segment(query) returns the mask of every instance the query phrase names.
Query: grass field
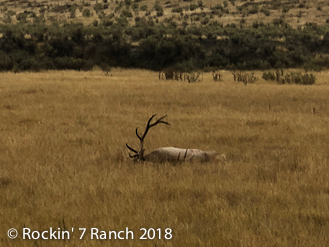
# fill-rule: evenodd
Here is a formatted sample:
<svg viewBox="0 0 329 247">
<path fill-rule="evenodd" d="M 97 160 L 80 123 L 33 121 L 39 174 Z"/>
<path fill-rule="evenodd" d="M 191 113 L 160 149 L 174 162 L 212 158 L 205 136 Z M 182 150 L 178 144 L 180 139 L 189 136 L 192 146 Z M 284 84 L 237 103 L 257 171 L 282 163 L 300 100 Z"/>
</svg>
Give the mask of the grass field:
<svg viewBox="0 0 329 247">
<path fill-rule="evenodd" d="M 142 70 L 123 70 L 117 69 L 110 72 L 113 76 L 106 76 L 101 72 L 80 72 L 2 73 L 0 85 L 1 98 L 0 109 L 1 116 L 0 125 L 1 136 L 0 147 L 0 246 L 176 246 L 260 246 L 329 246 L 329 182 L 328 178 L 329 158 L 329 96 L 328 72 L 317 73 L 317 86 L 275 85 L 261 80 L 250 86 L 235 82 L 229 72 L 224 72 L 224 82 L 213 82 L 210 73 L 206 74 L 202 83 L 189 84 L 185 82 L 159 81 L 156 73 Z M 167 114 L 170 126 L 160 125 L 150 130 L 145 142 L 146 153 L 160 146 L 172 146 L 217 151 L 226 154 L 227 163 L 190 164 L 186 163 L 175 166 L 168 164 L 135 164 L 129 159 L 125 143 L 137 148 L 138 140 L 134 133 L 137 126 L 142 131 L 149 117 L 155 113 L 160 116 Z M 43 231 L 51 228 L 65 230 L 74 229 L 69 240 L 22 240 L 22 227 Z M 90 240 L 91 227 L 106 231 L 121 231 L 127 227 L 134 232 L 134 240 Z M 162 228 L 162 240 L 138 240 L 143 233 L 140 228 Z M 12 240 L 7 237 L 8 228 L 16 228 L 20 234 L 17 239 Z M 172 228 L 172 240 L 164 240 L 165 228 Z M 78 228 L 88 228 L 82 241 Z"/>
</svg>

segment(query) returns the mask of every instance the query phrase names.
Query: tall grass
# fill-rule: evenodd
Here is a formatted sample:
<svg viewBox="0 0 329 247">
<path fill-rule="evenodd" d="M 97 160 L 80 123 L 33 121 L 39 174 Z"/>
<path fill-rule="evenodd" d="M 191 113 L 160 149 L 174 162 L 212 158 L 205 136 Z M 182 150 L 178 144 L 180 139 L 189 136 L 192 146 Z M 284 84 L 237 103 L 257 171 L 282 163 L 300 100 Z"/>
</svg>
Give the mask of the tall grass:
<svg viewBox="0 0 329 247">
<path fill-rule="evenodd" d="M 158 81 L 156 73 L 138 70 L 112 70 L 112 76 L 105 76 L 100 72 L 55 72 L 11 74 L 2 72 L 0 86 L 1 99 L 0 142 L 0 222 L 0 246 L 240 246 L 329 246 L 329 198 L 328 161 L 329 87 L 326 83 L 324 74 L 317 74 L 322 86 L 277 85 L 269 84 L 261 80 L 255 84 L 246 86 L 234 82 L 230 73 L 224 72 L 224 82 L 214 83 L 210 73 L 205 75 L 203 83 L 191 84 L 173 81 Z M 128 158 L 125 141 L 136 148 L 139 144 L 134 132 L 137 126 L 142 131 L 148 119 L 154 113 L 161 115 L 167 114 L 171 126 L 160 125 L 150 130 L 145 142 L 146 153 L 160 146 L 171 146 L 219 151 L 227 155 L 228 164 L 194 164 L 186 163 L 175 166 L 168 164 L 135 164 Z M 50 228 L 75 229 L 70 240 L 22 240 L 22 227 L 43 231 Z M 92 228 L 103 230 L 124 230 L 126 226 L 135 233 L 135 240 L 90 240 L 89 230 L 81 241 L 78 228 Z M 173 240 L 139 240 L 142 228 L 172 228 Z M 13 227 L 19 231 L 19 237 L 12 241 L 6 236 L 7 230 Z M 311 113 L 313 108 L 317 109 L 315 114 Z"/>
</svg>

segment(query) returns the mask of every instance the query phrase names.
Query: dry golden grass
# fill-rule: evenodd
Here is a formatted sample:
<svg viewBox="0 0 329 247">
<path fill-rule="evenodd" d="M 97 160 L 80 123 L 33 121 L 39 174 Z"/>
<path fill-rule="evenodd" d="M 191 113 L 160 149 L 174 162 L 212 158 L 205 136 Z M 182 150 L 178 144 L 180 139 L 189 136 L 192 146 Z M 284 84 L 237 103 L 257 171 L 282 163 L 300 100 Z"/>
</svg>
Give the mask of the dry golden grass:
<svg viewBox="0 0 329 247">
<path fill-rule="evenodd" d="M 1 225 L 0 246 L 9 246 L 228 246 L 329 246 L 329 195 L 328 164 L 329 87 L 325 80 L 327 71 L 317 75 L 319 85 L 309 86 L 286 85 L 282 86 L 259 81 L 254 85 L 245 85 L 233 82 L 230 72 L 224 72 L 224 82 L 212 82 L 210 73 L 205 75 L 203 83 L 189 84 L 185 82 L 159 81 L 156 73 L 138 70 L 113 70 L 111 76 L 106 76 L 101 72 L 53 72 L 13 74 L 2 72 L 0 86 L 1 97 L 0 184 L 0 219 Z M 146 152 L 161 146 L 171 146 L 219 151 L 226 153 L 228 164 L 183 164 L 176 166 L 169 165 L 134 164 L 128 159 L 125 141 L 135 147 L 139 144 L 133 130 L 138 126 L 142 130 L 152 113 L 167 114 L 171 126 L 160 125 L 151 130 L 146 139 Z M 79 227 L 89 229 L 94 226 L 100 230 L 123 230 L 127 227 L 134 232 L 135 240 L 91 240 L 87 232 L 83 240 L 79 240 Z M 22 227 L 42 231 L 50 228 L 75 229 L 70 240 L 22 240 Z M 173 228 L 173 240 L 139 240 L 141 228 Z M 7 230 L 13 227 L 18 229 L 19 237 L 12 241 L 6 236 Z M 316 114 L 311 113 L 316 107 Z"/>
</svg>

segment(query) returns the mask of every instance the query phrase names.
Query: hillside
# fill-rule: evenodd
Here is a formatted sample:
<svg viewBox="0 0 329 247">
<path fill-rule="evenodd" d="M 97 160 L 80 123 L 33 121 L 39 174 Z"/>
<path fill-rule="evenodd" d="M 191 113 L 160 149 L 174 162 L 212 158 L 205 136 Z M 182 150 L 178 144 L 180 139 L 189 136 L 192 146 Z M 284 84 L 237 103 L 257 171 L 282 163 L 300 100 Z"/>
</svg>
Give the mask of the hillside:
<svg viewBox="0 0 329 247">
<path fill-rule="evenodd" d="M 328 21 L 329 11 L 329 1 L 312 1 L 308 0 L 282 1 L 278 0 L 274 1 L 230 1 L 200 0 L 196 1 L 192 0 L 156 0 L 126 0 L 122 1 L 116 0 L 72 0 L 62 0 L 54 1 L 36 0 L 32 1 L 28 0 L 9 0 L 0 2 L 0 22 L 5 23 L 45 23 L 48 25 L 54 23 L 82 23 L 86 25 L 93 23 L 104 23 L 114 21 L 122 16 L 126 17 L 131 25 L 135 25 L 138 18 L 146 17 L 154 19 L 156 23 L 172 20 L 179 26 L 194 25 L 205 25 L 211 22 L 216 21 L 225 25 L 230 24 L 241 24 L 250 25 L 256 21 L 261 21 L 265 23 L 270 23 L 277 18 L 283 19 L 287 23 L 294 27 L 310 22 L 314 22 L 323 25 Z"/>
<path fill-rule="evenodd" d="M 105 68 L 114 67 L 144 68 L 154 70 L 161 70 L 171 66 L 180 71 L 207 70 L 220 69 L 260 70 L 276 68 L 305 68 L 309 70 L 318 70 L 329 67 L 329 17 L 329 2 L 309 1 L 200 1 L 196 2 L 187 0 L 179 1 L 148 1 L 138 0 L 112 1 L 105 0 L 101 1 L 1 1 L 0 30 L 0 55 L 4 58 L 0 62 L 0 70 L 21 71 L 25 70 L 62 69 L 89 70 L 95 65 Z"/>
</svg>

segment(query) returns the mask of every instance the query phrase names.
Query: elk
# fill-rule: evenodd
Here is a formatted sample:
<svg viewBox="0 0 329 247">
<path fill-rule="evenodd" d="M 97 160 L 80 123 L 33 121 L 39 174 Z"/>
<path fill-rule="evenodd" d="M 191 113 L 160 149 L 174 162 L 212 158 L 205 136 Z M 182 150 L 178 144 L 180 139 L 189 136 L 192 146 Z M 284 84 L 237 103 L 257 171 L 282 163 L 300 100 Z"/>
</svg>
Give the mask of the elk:
<svg viewBox="0 0 329 247">
<path fill-rule="evenodd" d="M 135 131 L 136 135 L 140 141 L 140 146 L 138 151 L 130 147 L 126 142 L 126 146 L 133 154 L 129 153 L 129 157 L 133 159 L 135 163 L 136 162 L 143 162 L 162 163 L 166 162 L 175 163 L 181 163 L 187 161 L 194 162 L 198 162 L 202 163 L 217 160 L 221 162 L 226 160 L 225 154 L 220 154 L 215 151 L 203 151 L 199 149 L 187 149 L 172 147 L 161 147 L 157 149 L 146 155 L 144 155 L 145 150 L 144 147 L 144 141 L 149 129 L 159 124 L 163 124 L 170 125 L 169 123 L 162 120 L 167 117 L 167 115 L 163 116 L 157 120 L 153 123 L 151 123 L 156 114 L 154 114 L 148 121 L 144 132 L 141 137 L 138 132 L 138 127 Z"/>
</svg>

